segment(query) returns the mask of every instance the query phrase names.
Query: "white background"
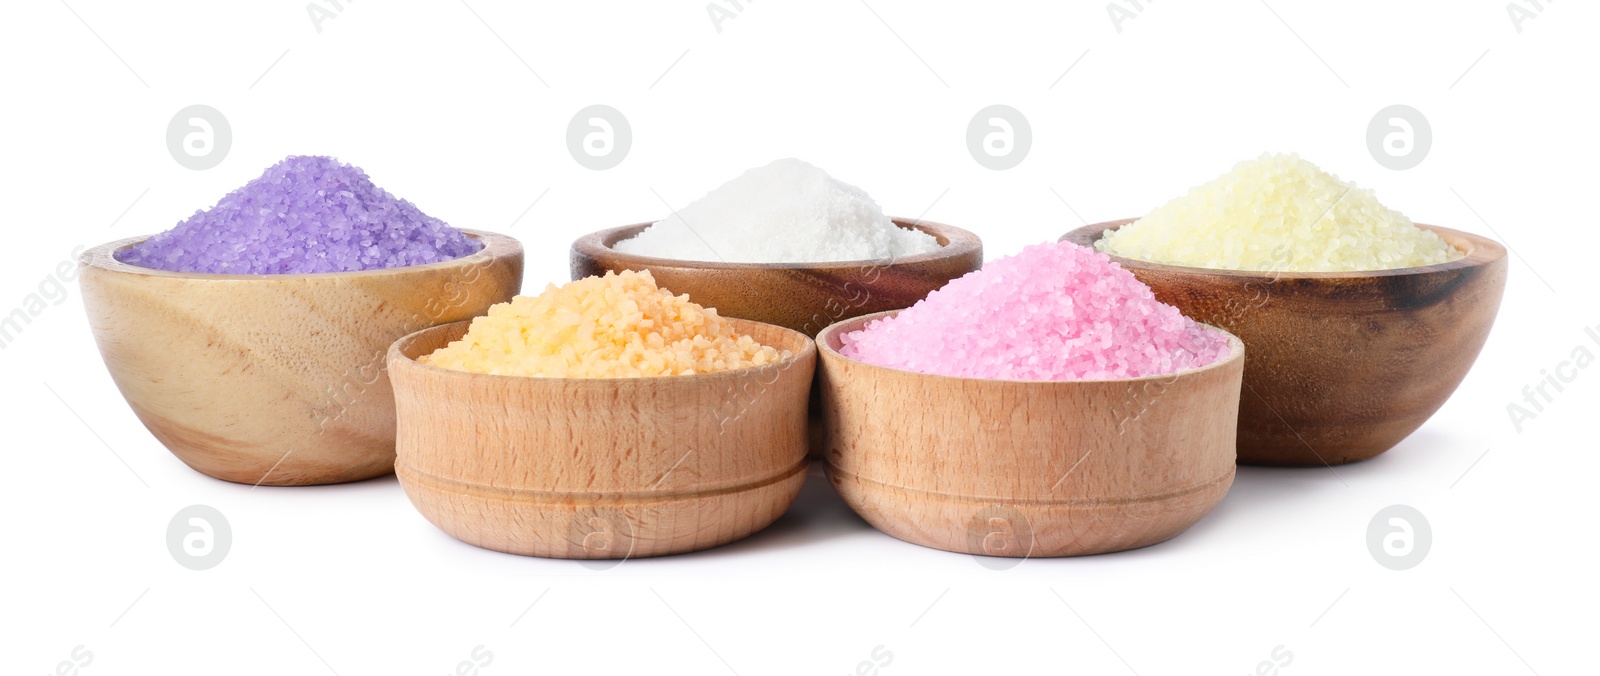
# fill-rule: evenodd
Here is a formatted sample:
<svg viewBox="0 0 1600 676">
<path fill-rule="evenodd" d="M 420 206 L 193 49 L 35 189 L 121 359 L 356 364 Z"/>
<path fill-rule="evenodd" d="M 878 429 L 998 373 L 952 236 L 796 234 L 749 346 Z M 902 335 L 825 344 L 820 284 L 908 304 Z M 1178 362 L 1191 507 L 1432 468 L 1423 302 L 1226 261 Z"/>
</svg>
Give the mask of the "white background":
<svg viewBox="0 0 1600 676">
<path fill-rule="evenodd" d="M 195 474 L 162 448 L 127 409 L 97 357 L 75 284 L 0 352 L 5 469 L 0 655 L 6 673 L 48 674 L 78 646 L 94 655 L 81 674 L 447 674 L 481 645 L 495 657 L 480 673 L 850 673 L 880 645 L 894 657 L 879 673 L 1247 674 L 1280 646 L 1294 657 L 1279 673 L 1571 673 L 1593 658 L 1595 430 L 1600 374 L 1584 372 L 1519 433 L 1505 407 L 1580 346 L 1600 354 L 1582 329 L 1600 324 L 1593 269 L 1597 135 L 1595 6 L 1561 1 L 1514 23 L 1503 0 L 1317 3 L 1292 0 L 1156 3 L 1115 24 L 1104 2 L 971 4 L 957 11 L 904 0 L 759 1 L 714 24 L 704 3 L 356 2 L 315 25 L 302 2 L 17 1 L 0 24 L 1 165 L 11 251 L 0 268 L 0 313 L 22 306 L 76 246 L 165 230 L 288 154 L 330 154 L 363 167 L 378 184 L 457 226 L 509 232 L 527 245 L 527 291 L 567 279 L 567 245 L 586 231 L 658 218 L 749 167 L 796 155 L 866 189 L 892 214 L 960 225 L 981 235 L 990 260 L 1088 223 L 1138 215 L 1262 151 L 1296 151 L 1416 219 L 1495 237 L 1515 251 L 1495 333 L 1459 391 L 1428 424 L 1383 457 L 1336 469 L 1243 469 L 1222 506 L 1176 540 L 1138 551 L 989 570 L 971 557 L 921 548 L 883 536 L 852 515 L 815 473 L 793 511 L 756 537 L 712 551 L 629 563 L 607 570 L 478 550 L 443 535 L 413 510 L 392 477 L 336 487 L 251 489 Z M 168 519 L 191 503 L 217 507 L 232 525 L 234 547 L 220 566 L 200 573 L 178 566 L 164 544 Z M 566 124 L 578 109 L 601 102 L 623 111 L 635 134 L 630 154 L 613 170 L 585 170 L 566 151 Z M 1429 156 L 1411 171 L 1383 169 L 1366 150 L 1366 125 L 1379 109 L 1400 102 L 1424 112 L 1435 135 Z M 978 109 L 999 102 L 1023 111 L 1034 130 L 1031 151 L 1014 170 L 984 169 L 966 151 L 966 124 Z M 1419 567 L 1396 573 L 1377 564 L 1364 543 L 1369 519 L 1388 504 L 1413 505 L 1432 524 L 1433 548 Z M 186 170 L 166 150 L 165 129 L 175 112 L 197 102 L 222 110 L 234 131 L 230 153 L 211 170 Z"/>
</svg>

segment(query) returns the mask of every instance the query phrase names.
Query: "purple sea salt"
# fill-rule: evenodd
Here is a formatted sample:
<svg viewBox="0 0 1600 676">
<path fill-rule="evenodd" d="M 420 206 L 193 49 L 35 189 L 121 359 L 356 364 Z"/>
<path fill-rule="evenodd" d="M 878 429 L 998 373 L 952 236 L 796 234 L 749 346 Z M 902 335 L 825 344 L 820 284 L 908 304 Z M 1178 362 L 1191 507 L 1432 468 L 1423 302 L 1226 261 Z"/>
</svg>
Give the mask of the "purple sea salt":
<svg viewBox="0 0 1600 676">
<path fill-rule="evenodd" d="M 392 268 L 439 262 L 478 252 L 482 243 L 376 186 L 362 170 L 325 156 L 291 156 L 267 169 L 262 175 L 223 197 L 213 208 L 199 212 L 172 228 L 119 253 L 117 258 L 126 264 L 182 272 L 245 274 L 284 274 L 337 272 Z"/>
</svg>

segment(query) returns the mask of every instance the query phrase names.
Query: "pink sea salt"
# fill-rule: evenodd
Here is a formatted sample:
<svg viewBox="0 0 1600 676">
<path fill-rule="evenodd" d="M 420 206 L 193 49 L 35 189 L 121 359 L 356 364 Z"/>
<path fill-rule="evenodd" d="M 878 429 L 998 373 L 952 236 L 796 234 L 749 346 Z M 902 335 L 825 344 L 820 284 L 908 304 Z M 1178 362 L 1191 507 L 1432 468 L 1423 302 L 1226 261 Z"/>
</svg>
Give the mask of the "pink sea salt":
<svg viewBox="0 0 1600 676">
<path fill-rule="evenodd" d="M 1150 289 L 1104 254 L 1069 243 L 1050 243 L 1025 247 L 1021 253 L 994 261 L 948 284 L 893 317 L 871 321 L 860 330 L 840 335 L 843 356 L 876 365 L 938 375 L 991 379 L 1034 380 L 1096 380 L 1163 375 L 1209 365 L 1230 352 L 1227 336 L 1190 320 L 1173 307 L 1155 300 Z"/>
</svg>

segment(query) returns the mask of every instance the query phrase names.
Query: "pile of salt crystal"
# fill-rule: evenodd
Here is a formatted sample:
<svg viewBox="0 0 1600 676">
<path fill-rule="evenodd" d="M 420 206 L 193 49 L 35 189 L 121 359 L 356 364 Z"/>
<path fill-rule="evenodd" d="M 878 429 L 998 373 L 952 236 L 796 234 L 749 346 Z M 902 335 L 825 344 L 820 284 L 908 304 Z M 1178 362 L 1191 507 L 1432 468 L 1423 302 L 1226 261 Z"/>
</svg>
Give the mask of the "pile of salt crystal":
<svg viewBox="0 0 1600 676">
<path fill-rule="evenodd" d="M 1342 180 L 1294 154 L 1264 154 L 1258 158 L 1239 162 L 1227 173 L 1172 200 L 1137 221 L 1103 234 L 1095 249 L 1126 258 L 1194 267 L 1283 272 L 1378 270 L 1426 266 L 1450 261 L 1465 255 L 1434 232 L 1419 228 L 1408 217 L 1381 204 L 1373 192 Z"/>
<path fill-rule="evenodd" d="M 153 236 L 116 255 L 119 260 L 130 265 L 184 272 L 244 274 L 279 274 L 340 272 L 400 267 L 445 261 L 477 252 L 481 243 L 376 186 L 360 169 L 324 156 L 291 156 L 266 170 L 262 175 L 223 197 L 213 208 L 199 212 L 168 231 Z"/>
<path fill-rule="evenodd" d="M 421 363 L 460 371 L 523 377 L 590 378 L 628 378 L 709 373 L 770 364 L 790 356 L 739 332 L 715 311 L 657 286 L 651 272 L 612 271 L 559 286 L 552 284 L 537 296 L 517 296 L 510 301 L 491 306 L 486 315 L 475 318 L 464 337 L 417 360 Z"/>
<path fill-rule="evenodd" d="M 1175 308 L 1155 300 L 1150 289 L 1104 254 L 1067 242 L 1027 246 L 1021 253 L 988 263 L 983 268 L 955 280 L 895 316 L 874 321 L 841 337 L 843 356 L 876 365 L 938 375 L 1007 380 L 1097 380 L 1163 375 L 1210 365 L 1230 353 L 1228 336 L 1186 318 Z"/>
<path fill-rule="evenodd" d="M 753 263 L 811 263 L 886 259 L 936 251 L 940 246 L 937 240 L 924 232 L 897 227 L 862 189 L 841 182 L 806 162 L 790 158 L 747 171 L 629 239 L 618 242 L 612 247 L 622 253 L 683 260 Z"/>
</svg>

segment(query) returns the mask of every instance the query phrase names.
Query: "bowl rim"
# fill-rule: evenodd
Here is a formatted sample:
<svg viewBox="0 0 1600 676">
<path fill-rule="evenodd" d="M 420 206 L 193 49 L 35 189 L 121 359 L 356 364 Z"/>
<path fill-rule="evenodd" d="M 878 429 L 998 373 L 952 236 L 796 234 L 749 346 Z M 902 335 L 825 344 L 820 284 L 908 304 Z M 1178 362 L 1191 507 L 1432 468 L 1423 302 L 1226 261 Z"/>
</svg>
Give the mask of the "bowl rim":
<svg viewBox="0 0 1600 676">
<path fill-rule="evenodd" d="M 509 235 L 487 231 L 459 228 L 465 235 L 482 242 L 483 246 L 473 253 L 447 260 L 409 266 L 352 271 L 309 273 L 207 273 L 174 271 L 135 265 L 118 260 L 115 254 L 146 240 L 153 235 L 135 236 L 96 245 L 83 252 L 78 258 L 79 266 L 97 268 L 112 272 L 160 277 L 214 281 L 317 280 L 331 279 L 336 280 L 423 272 L 473 266 L 522 255 L 523 248 L 519 240 Z"/>
<path fill-rule="evenodd" d="M 628 269 L 640 270 L 655 267 L 668 267 L 725 270 L 768 269 L 775 270 L 820 271 L 880 266 L 905 265 L 956 258 L 976 254 L 981 256 L 981 240 L 976 234 L 961 228 L 917 218 L 888 217 L 897 227 L 921 231 L 946 241 L 935 251 L 898 257 L 816 262 L 782 263 L 765 263 L 691 260 L 640 255 L 617 251 L 612 244 L 635 235 L 659 221 L 653 221 L 607 228 L 584 235 L 573 241 L 571 252 L 596 260 L 609 258 L 623 262 Z"/>
<path fill-rule="evenodd" d="M 1230 349 L 1229 354 L 1207 365 L 1164 374 L 1126 378 L 1062 380 L 1013 379 L 980 378 L 926 373 L 898 368 L 878 365 L 848 357 L 830 345 L 829 341 L 845 332 L 857 330 L 866 323 L 898 314 L 901 310 L 890 310 L 841 320 L 832 324 L 819 333 L 814 341 L 820 354 L 832 356 L 849 363 L 873 369 L 916 376 L 926 378 L 978 383 L 1056 386 L 1079 386 L 1105 384 L 1130 384 L 1167 381 L 1199 374 L 1212 369 L 1228 368 L 1235 362 L 1242 362 L 1245 354 L 1245 346 L 1242 340 L 1230 332 L 1218 327 L 1200 322 L 1195 322 L 1208 330 L 1222 334 L 1228 338 Z"/>
<path fill-rule="evenodd" d="M 1418 223 L 1414 223 L 1417 227 L 1439 234 L 1450 245 L 1463 253 L 1461 257 L 1449 261 L 1429 265 L 1373 270 L 1295 272 L 1262 270 L 1244 270 L 1187 266 L 1136 259 L 1105 253 L 1114 261 L 1126 268 L 1196 275 L 1209 275 L 1253 279 L 1322 280 L 1331 279 L 1346 280 L 1427 274 L 1485 266 L 1505 258 L 1507 253 L 1503 245 L 1484 236 L 1440 226 Z M 1069 231 L 1056 240 L 1091 247 L 1101 239 L 1105 230 L 1116 230 L 1141 218 L 1125 218 L 1085 225 Z"/>
<path fill-rule="evenodd" d="M 774 367 L 782 372 L 802 362 L 808 355 L 815 357 L 818 343 L 804 333 L 775 324 L 731 317 L 723 317 L 735 324 L 736 331 L 739 324 L 754 324 L 779 330 L 804 339 L 804 347 L 798 351 L 792 351 L 789 357 L 772 363 L 713 372 L 666 376 L 594 378 L 522 376 L 480 373 L 440 367 L 423 363 L 405 355 L 401 349 L 402 344 L 414 340 L 427 331 L 444 331 L 459 325 L 469 326 L 475 318 L 440 324 L 409 333 L 395 340 L 386 351 L 385 365 L 403 361 L 413 367 L 440 374 L 444 377 L 463 379 L 482 378 L 497 379 L 507 382 L 538 382 L 553 385 L 636 387 L 655 383 L 692 384 L 698 382 L 714 382 L 719 379 L 744 377 L 753 372 Z M 737 332 L 748 335 L 746 331 Z"/>
</svg>

